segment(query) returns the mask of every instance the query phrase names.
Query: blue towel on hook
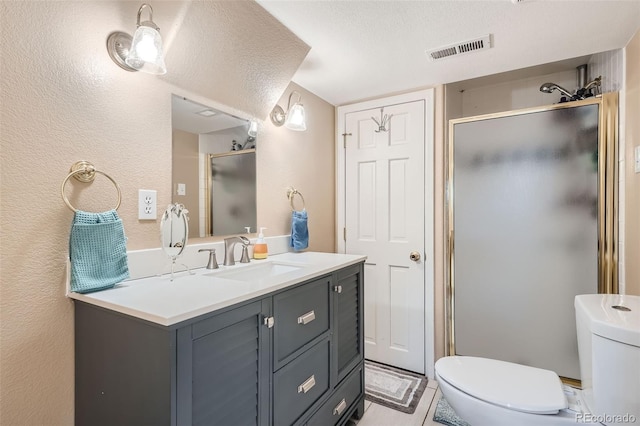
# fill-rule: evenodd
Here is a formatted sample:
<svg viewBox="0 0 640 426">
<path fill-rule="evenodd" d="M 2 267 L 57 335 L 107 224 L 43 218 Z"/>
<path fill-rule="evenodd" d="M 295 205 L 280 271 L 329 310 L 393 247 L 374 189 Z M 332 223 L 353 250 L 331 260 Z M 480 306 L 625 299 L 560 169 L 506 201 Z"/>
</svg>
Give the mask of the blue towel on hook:
<svg viewBox="0 0 640 426">
<path fill-rule="evenodd" d="M 307 213 L 304 209 L 300 211 L 293 211 L 292 214 L 291 237 L 290 241 L 290 245 L 294 250 L 299 251 L 308 248 L 309 236 L 307 222 Z"/>
<path fill-rule="evenodd" d="M 86 293 L 110 288 L 129 277 L 125 235 L 122 221 L 114 209 L 103 213 L 94 213 L 79 211 L 75 212 L 70 235 L 69 249 L 71 268 L 71 292 Z"/>
</svg>

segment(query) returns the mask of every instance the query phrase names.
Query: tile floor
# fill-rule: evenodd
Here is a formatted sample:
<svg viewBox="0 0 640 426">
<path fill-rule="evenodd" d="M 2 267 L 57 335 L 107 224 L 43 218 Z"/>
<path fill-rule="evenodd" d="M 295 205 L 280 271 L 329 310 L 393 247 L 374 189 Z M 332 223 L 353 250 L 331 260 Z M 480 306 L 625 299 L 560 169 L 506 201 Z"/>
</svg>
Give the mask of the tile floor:
<svg viewBox="0 0 640 426">
<path fill-rule="evenodd" d="M 413 414 L 408 414 L 379 405 L 365 400 L 365 413 L 360 421 L 350 420 L 346 426 L 388 426 L 431 426 L 433 425 L 442 426 L 441 424 L 433 421 L 433 417 L 437 403 L 441 396 L 436 380 L 429 380 L 427 386 L 415 411 Z"/>
</svg>

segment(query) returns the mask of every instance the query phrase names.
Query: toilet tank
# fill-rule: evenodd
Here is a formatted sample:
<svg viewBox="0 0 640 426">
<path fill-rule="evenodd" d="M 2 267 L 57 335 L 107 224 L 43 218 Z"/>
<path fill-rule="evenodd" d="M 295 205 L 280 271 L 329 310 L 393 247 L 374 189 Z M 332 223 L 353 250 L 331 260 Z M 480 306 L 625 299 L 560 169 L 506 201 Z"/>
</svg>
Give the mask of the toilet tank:
<svg viewBox="0 0 640 426">
<path fill-rule="evenodd" d="M 598 417 L 596 420 L 606 424 L 627 423 L 640 420 L 640 343 L 640 296 L 595 294 L 576 296 L 575 303 L 577 334 L 581 376 L 584 400 L 590 413 Z"/>
</svg>

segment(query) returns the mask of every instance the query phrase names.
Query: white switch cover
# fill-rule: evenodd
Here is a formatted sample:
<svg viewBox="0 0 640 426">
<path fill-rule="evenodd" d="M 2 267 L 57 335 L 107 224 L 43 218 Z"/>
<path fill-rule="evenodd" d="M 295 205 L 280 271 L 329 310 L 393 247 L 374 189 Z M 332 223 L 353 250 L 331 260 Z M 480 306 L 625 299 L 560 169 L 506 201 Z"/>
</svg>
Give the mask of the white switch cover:
<svg viewBox="0 0 640 426">
<path fill-rule="evenodd" d="M 635 173 L 640 173 L 640 145 L 635 147 L 634 152 L 635 169 Z"/>
<path fill-rule="evenodd" d="M 157 220 L 157 190 L 147 190 L 139 189 L 139 220 Z"/>
<path fill-rule="evenodd" d="M 177 186 L 177 195 L 185 196 L 186 194 L 186 184 L 182 183 L 178 183 Z"/>
</svg>

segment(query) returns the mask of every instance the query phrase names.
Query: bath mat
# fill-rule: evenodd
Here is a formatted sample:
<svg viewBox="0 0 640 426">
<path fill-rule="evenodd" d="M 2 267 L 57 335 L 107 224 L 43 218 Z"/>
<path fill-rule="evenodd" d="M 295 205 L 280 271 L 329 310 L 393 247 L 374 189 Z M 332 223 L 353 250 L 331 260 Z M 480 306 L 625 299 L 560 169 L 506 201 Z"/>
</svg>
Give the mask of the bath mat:
<svg viewBox="0 0 640 426">
<path fill-rule="evenodd" d="M 413 414 L 419 402 L 427 383 L 427 379 L 425 376 L 370 361 L 365 361 L 365 399 L 390 408 L 400 411 L 404 413 Z"/>
<path fill-rule="evenodd" d="M 441 397 L 437 404 L 433 419 L 436 422 L 441 423 L 448 426 L 470 426 L 468 423 L 459 417 L 445 399 L 444 397 Z"/>
</svg>

